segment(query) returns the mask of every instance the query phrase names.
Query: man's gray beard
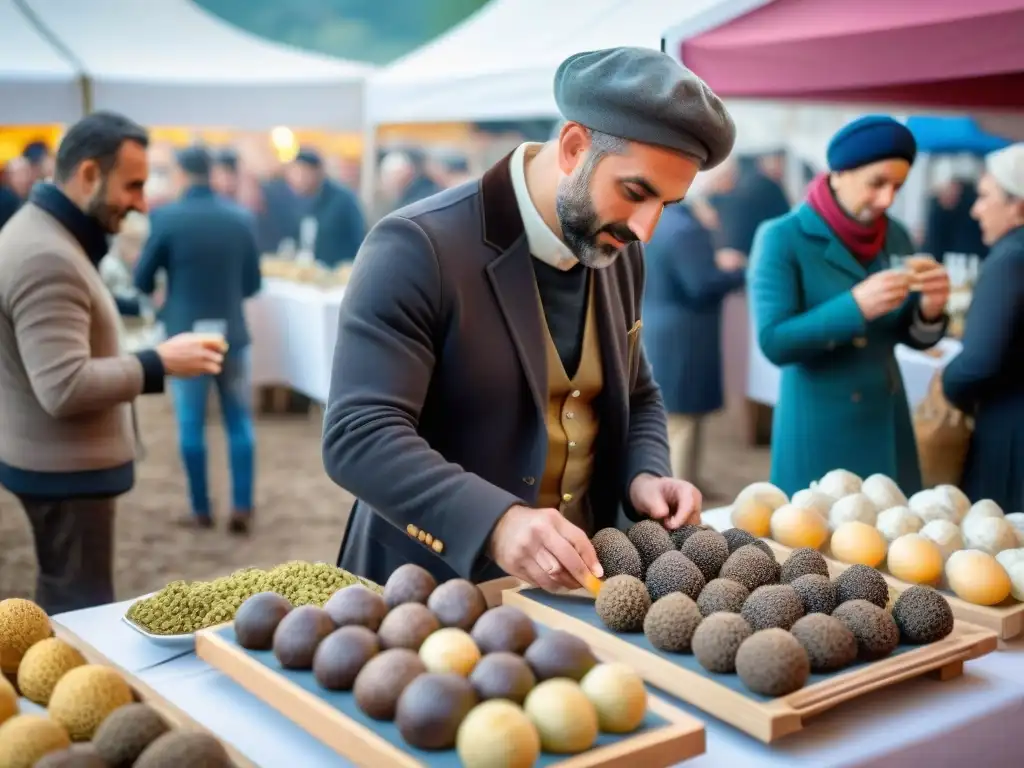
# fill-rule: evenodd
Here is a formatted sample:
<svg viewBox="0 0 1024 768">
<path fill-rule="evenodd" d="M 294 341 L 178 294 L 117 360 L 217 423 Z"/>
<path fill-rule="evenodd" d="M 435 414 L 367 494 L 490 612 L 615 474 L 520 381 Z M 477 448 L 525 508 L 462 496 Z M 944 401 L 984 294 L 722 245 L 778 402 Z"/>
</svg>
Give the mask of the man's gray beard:
<svg viewBox="0 0 1024 768">
<path fill-rule="evenodd" d="M 623 249 L 613 249 L 598 242 L 596 236 L 599 229 L 599 221 L 591 199 L 589 189 L 593 169 L 586 165 L 581 167 L 573 174 L 560 182 L 556 195 L 556 215 L 562 231 L 563 240 L 580 263 L 589 268 L 598 269 L 606 268 L 616 261 Z"/>
</svg>

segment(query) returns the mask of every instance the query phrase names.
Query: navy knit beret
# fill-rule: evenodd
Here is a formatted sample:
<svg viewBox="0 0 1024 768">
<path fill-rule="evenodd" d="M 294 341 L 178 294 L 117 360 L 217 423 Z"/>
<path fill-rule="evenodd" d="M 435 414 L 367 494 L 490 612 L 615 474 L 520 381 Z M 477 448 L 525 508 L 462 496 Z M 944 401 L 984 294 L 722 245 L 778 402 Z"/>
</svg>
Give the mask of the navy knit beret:
<svg viewBox="0 0 1024 768">
<path fill-rule="evenodd" d="M 830 141 L 827 150 L 827 161 L 831 171 L 838 172 L 854 169 L 879 161 L 893 159 L 903 159 L 912 164 L 915 158 L 917 149 L 913 134 L 906 126 L 891 117 L 883 115 L 867 115 L 852 121 L 839 130 Z"/>
<path fill-rule="evenodd" d="M 557 69 L 554 81 L 555 102 L 565 118 L 596 131 L 632 141 L 663 147 L 693 156 L 700 161 L 702 170 L 710 169 L 721 163 L 732 151 L 736 134 L 735 125 L 724 104 L 700 78 L 663 52 L 653 49 L 634 47 L 620 47 L 579 53 L 569 57 Z"/>
</svg>

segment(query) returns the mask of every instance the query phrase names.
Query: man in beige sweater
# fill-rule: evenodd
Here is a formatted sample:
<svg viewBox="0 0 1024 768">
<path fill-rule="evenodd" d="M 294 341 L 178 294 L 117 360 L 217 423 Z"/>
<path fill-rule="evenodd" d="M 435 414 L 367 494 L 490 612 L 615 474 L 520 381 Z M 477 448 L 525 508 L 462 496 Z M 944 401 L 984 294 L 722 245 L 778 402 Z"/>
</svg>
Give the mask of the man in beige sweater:
<svg viewBox="0 0 1024 768">
<path fill-rule="evenodd" d="M 54 184 L 37 184 L 26 203 L 0 231 L 0 484 L 20 499 L 32 526 L 39 564 L 36 600 L 50 615 L 113 601 L 113 528 L 116 497 L 128 491 L 134 483 L 135 444 L 131 420 L 131 403 L 138 395 L 163 391 L 164 377 L 218 374 L 223 357 L 222 342 L 195 334 L 180 334 L 154 349 L 123 356 L 119 351 L 117 308 L 96 267 L 108 250 L 108 236 L 117 232 L 129 211 L 145 211 L 143 188 L 147 176 L 146 131 L 128 119 L 112 113 L 94 113 L 70 128 L 58 149 Z"/>
</svg>

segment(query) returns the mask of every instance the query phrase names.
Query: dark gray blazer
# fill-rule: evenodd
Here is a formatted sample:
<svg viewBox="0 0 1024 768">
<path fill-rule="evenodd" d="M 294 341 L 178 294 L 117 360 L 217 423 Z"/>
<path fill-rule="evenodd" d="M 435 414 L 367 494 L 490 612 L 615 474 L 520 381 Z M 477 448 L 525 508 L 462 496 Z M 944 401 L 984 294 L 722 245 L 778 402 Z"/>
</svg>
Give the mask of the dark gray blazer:
<svg viewBox="0 0 1024 768">
<path fill-rule="evenodd" d="M 388 215 L 371 230 L 361 247 L 342 305 L 323 435 L 323 461 L 330 477 L 357 497 L 339 554 L 339 566 L 382 584 L 403 563 L 414 562 L 428 569 L 441 581 L 458 576 L 479 582 L 504 575 L 487 556 L 489 535 L 510 505 L 535 505 L 546 458 L 546 362 L 543 321 L 530 254 L 505 158 L 479 180 L 430 197 Z M 598 403 L 601 425 L 589 498 L 596 527 L 614 526 L 620 502 L 629 516 L 628 485 L 639 472 L 671 476 L 664 405 L 638 337 L 644 273 L 642 245 L 636 244 L 611 266 L 594 273 L 605 386 Z"/>
</svg>

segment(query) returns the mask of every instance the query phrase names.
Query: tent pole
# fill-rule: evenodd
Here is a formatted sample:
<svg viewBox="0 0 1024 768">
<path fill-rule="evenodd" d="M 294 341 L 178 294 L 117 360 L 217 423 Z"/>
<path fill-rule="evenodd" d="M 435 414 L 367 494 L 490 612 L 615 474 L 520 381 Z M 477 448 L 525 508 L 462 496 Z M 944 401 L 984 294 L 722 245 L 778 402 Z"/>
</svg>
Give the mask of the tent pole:
<svg viewBox="0 0 1024 768">
<path fill-rule="evenodd" d="M 79 77 L 79 81 L 82 97 L 82 101 L 83 115 L 89 115 L 94 111 L 93 107 L 94 103 L 92 82 L 87 75 L 83 74 Z"/>
<path fill-rule="evenodd" d="M 376 160 L 378 148 L 377 143 L 377 127 L 367 114 L 364 125 L 362 145 L 362 157 L 360 177 L 360 194 L 366 219 L 368 225 L 375 223 L 376 211 L 376 184 L 377 164 Z"/>
</svg>

